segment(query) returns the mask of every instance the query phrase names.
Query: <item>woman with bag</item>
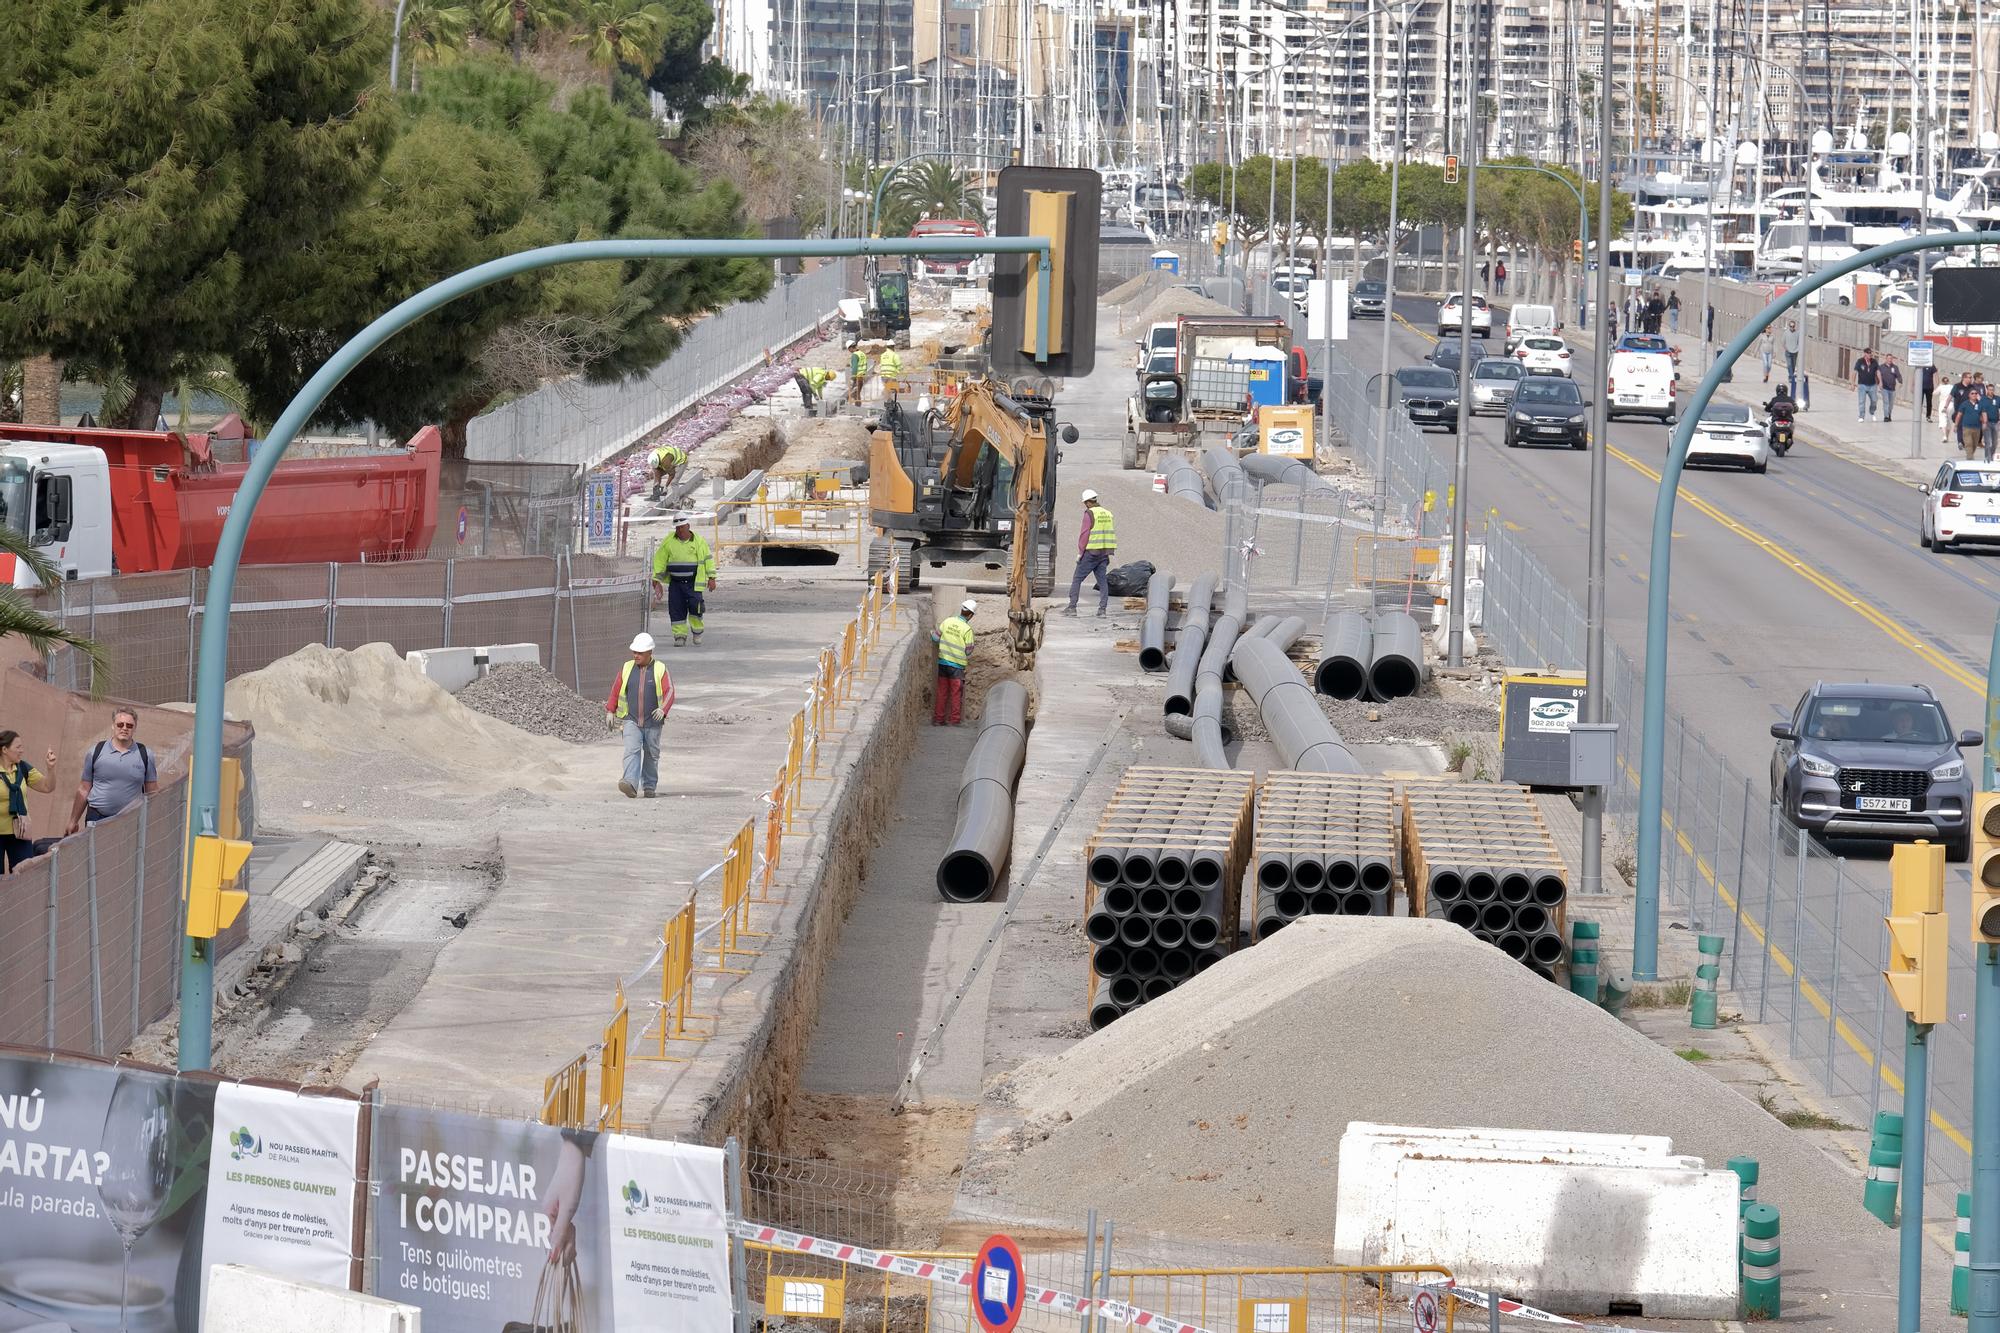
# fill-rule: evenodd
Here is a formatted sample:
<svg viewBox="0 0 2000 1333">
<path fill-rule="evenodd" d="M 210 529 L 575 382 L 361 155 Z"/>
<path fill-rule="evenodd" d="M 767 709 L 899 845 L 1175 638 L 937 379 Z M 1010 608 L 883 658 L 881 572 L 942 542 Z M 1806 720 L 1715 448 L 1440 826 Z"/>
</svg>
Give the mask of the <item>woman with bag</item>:
<svg viewBox="0 0 2000 1333">
<path fill-rule="evenodd" d="M 52 774 L 59 756 L 52 748 L 47 753 L 49 772 L 31 766 L 23 757 L 25 746 L 17 731 L 0 731 L 0 784 L 6 790 L 6 810 L 0 817 L 0 873 L 11 873 L 16 866 L 34 856 L 34 845 L 29 835 L 26 793 L 29 788 L 45 793 L 53 790 Z"/>
</svg>

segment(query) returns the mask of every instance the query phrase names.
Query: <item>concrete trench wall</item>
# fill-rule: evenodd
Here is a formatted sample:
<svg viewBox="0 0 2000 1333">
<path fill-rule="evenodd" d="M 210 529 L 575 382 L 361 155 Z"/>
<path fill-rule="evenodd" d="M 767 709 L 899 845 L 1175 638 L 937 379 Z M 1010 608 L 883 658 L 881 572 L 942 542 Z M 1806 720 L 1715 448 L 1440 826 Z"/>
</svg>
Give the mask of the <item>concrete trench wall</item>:
<svg viewBox="0 0 2000 1333">
<path fill-rule="evenodd" d="M 927 725 L 934 675 L 929 635 L 934 621 L 929 598 L 919 595 L 899 601 L 917 623 L 871 665 L 873 693 L 848 720 L 832 756 L 833 782 L 806 783 L 804 803 L 817 806 L 811 836 L 788 840 L 779 879 L 789 893 L 773 924 L 753 919 L 753 928 L 769 930 L 752 973 L 722 1000 L 720 1032 L 695 1055 L 690 1085 L 705 1088 L 693 1106 L 673 1098 L 653 1116 L 652 1132 L 716 1144 L 733 1134 L 749 1148 L 774 1149 L 780 1144 L 817 1020 L 827 972 L 839 943 L 839 933 L 861 890 L 869 856 L 891 821 L 900 768 L 912 752 L 919 726 Z M 827 772 L 828 750 L 822 749 L 821 770 Z"/>
</svg>

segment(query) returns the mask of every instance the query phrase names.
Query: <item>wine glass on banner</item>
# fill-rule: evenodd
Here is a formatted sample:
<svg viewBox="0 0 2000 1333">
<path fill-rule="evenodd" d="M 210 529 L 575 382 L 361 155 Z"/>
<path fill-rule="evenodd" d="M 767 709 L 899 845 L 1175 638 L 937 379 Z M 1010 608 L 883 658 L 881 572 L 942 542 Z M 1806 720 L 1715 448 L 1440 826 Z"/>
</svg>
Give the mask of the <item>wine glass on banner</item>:
<svg viewBox="0 0 2000 1333">
<path fill-rule="evenodd" d="M 120 1073 L 106 1112 L 100 1143 L 110 1162 L 98 1184 L 99 1199 L 122 1244 L 119 1329 L 127 1330 L 131 1257 L 138 1240 L 154 1225 L 170 1194 L 175 1177 L 174 1134 L 170 1077 L 136 1071 Z"/>
</svg>

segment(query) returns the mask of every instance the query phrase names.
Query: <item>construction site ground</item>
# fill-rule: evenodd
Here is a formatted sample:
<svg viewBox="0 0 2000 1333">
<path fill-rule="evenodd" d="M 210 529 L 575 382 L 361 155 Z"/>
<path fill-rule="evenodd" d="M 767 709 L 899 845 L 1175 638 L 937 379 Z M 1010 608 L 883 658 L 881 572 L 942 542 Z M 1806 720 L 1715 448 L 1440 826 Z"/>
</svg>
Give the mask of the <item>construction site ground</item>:
<svg viewBox="0 0 2000 1333">
<path fill-rule="evenodd" d="M 1892 1326 L 1896 1238 L 1864 1211 L 1848 1133 L 1794 1128 L 1774 1116 L 1812 1108 L 1781 1062 L 1733 1026 L 1690 1039 L 1683 1011 L 1638 997 L 1622 1023 L 1438 922 L 1357 920 L 1299 923 L 1092 1036 L 1085 1018 L 1082 849 L 1122 772 L 1133 763 L 1193 766 L 1193 750 L 1161 727 L 1164 679 L 1137 668 L 1138 602 L 1112 598 L 1110 618 L 1062 617 L 1083 487 L 1096 488 L 1116 515 L 1120 560 L 1149 559 L 1186 585 L 1223 567 L 1223 518 L 1154 492 L 1150 474 L 1119 469 L 1136 316 L 1105 306 L 1094 375 L 1063 387 L 1058 414 L 1082 432 L 1062 457 L 1057 593 L 1031 674 L 1006 653 L 1002 599 L 985 592 L 963 728 L 931 727 L 929 626 L 965 595 L 965 583 L 931 568 L 879 648 L 785 850 L 784 904 L 756 909 L 756 954 L 698 982 L 694 1008 L 721 1015 L 713 1039 L 673 1047 L 683 1062 L 635 1064 L 624 1115 L 627 1129 L 747 1143 L 889 1180 L 894 1200 L 886 1233 L 843 1239 L 962 1250 L 999 1228 L 1038 1248 L 1080 1246 L 1086 1208 L 1117 1219 L 1121 1256 L 1182 1264 L 1326 1262 L 1339 1135 L 1349 1119 L 1667 1134 L 1715 1167 L 1739 1152 L 1762 1162 L 1761 1197 L 1784 1211 L 1785 1318 L 1817 1328 L 1875 1330 Z M 617 982 L 651 955 L 664 918 L 760 805 L 818 653 L 850 619 L 861 587 L 852 572 L 728 573 L 700 649 L 665 650 L 680 696 L 663 753 L 661 801 L 628 801 L 617 793 L 618 743 L 564 744 L 394 703 L 380 727 L 316 720 L 326 675 L 232 692 L 231 705 L 256 717 L 267 823 L 369 845 L 391 869 L 298 963 L 221 1027 L 229 1072 L 382 1084 L 387 1097 L 534 1115 L 546 1076 L 598 1038 Z M 945 904 L 933 883 L 984 689 L 1010 675 L 1030 686 L 1033 717 L 1003 888 L 985 904 Z M 1385 775 L 1435 775 L 1491 710 L 1471 678 L 1408 702 L 1332 712 L 1364 766 Z M 1629 894 L 1608 880 L 1604 901 L 1572 905 L 1604 920 L 1607 957 L 1629 950 Z M 1235 765 L 1263 772 L 1278 758 L 1237 695 Z M 1926 1256 L 1927 1326 L 1944 1327 L 1950 1236 Z M 1321 620 L 1318 591 L 1258 593 L 1250 609 Z M 1549 807 L 1558 838 L 1573 847 L 1572 813 Z M 796 399 L 783 394 L 761 412 L 796 415 Z M 386 702 L 358 693 L 349 720 Z M 635 993 L 633 1033 L 651 1016 Z"/>
</svg>

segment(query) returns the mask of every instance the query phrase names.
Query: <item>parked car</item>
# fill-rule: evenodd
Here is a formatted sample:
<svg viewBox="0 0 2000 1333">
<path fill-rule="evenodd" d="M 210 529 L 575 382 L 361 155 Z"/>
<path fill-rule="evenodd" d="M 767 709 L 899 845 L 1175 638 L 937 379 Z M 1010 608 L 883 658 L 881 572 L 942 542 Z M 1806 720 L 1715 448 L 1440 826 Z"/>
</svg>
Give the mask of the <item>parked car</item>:
<svg viewBox="0 0 2000 1333">
<path fill-rule="evenodd" d="M 1554 336 L 1531 336 L 1524 339 L 1514 350 L 1514 354 L 1523 366 L 1532 373 L 1566 375 L 1571 373 L 1572 353 L 1561 338 Z"/>
<path fill-rule="evenodd" d="M 1439 335 L 1460 332 L 1468 323 L 1465 313 L 1465 298 L 1461 292 L 1448 293 L 1439 309 L 1437 330 Z M 1484 294 L 1472 293 L 1469 323 L 1470 331 L 1481 334 L 1491 334 L 1492 313 Z"/>
<path fill-rule="evenodd" d="M 1954 461 L 1943 464 L 1933 478 L 1920 488 L 1924 498 L 1919 531 L 1920 545 L 1936 551 L 1964 550 L 1971 544 L 2000 544 L 2000 464 Z"/>
<path fill-rule="evenodd" d="M 1459 368 L 1462 355 L 1460 338 L 1454 337 L 1439 338 L 1427 359 L 1431 364 L 1457 372 Z M 1475 363 L 1489 354 L 1485 340 L 1474 338 L 1472 342 L 1471 360 Z"/>
<path fill-rule="evenodd" d="M 1756 473 L 1766 472 L 1771 455 L 1767 423 L 1756 418 L 1747 406 L 1712 401 L 1698 419 L 1690 440 L 1687 462 L 1737 465 Z"/>
<path fill-rule="evenodd" d="M 1585 449 L 1589 440 L 1588 403 L 1574 381 L 1564 377 L 1529 375 L 1518 385 L 1508 412 L 1503 434 L 1504 445 L 1511 448 L 1525 444 L 1561 444 L 1573 449 Z"/>
<path fill-rule="evenodd" d="M 1474 416 L 1486 411 L 1504 415 L 1526 373 L 1518 361 L 1502 357 L 1487 357 L 1475 363 L 1472 381 L 1473 394 L 1472 409 Z"/>
<path fill-rule="evenodd" d="M 1143 371 L 1154 355 L 1161 351 L 1173 351 L 1177 348 L 1178 330 L 1178 321 L 1165 321 L 1151 324 L 1145 334 L 1135 340 L 1137 351 L 1134 365 Z"/>
<path fill-rule="evenodd" d="M 1458 377 L 1454 371 L 1435 366 L 1421 365 L 1397 369 L 1394 377 L 1405 413 L 1412 422 L 1422 428 L 1441 426 L 1448 430 L 1455 430 L 1459 411 Z"/>
<path fill-rule="evenodd" d="M 1769 728 L 1776 743 L 1770 764 L 1771 805 L 1785 823 L 1822 838 L 1923 839 L 1943 842 L 1952 861 L 1969 859 L 1973 783 L 1962 751 L 1985 743 L 1981 731 L 1952 732 L 1941 701 L 1922 684 L 1857 684 L 1817 682 L 1801 696 L 1790 718 Z"/>
<path fill-rule="evenodd" d="M 1349 301 L 1349 319 L 1365 317 L 1386 318 L 1388 294 L 1386 284 L 1378 280 L 1364 280 L 1356 283 L 1350 290 Z"/>
</svg>

